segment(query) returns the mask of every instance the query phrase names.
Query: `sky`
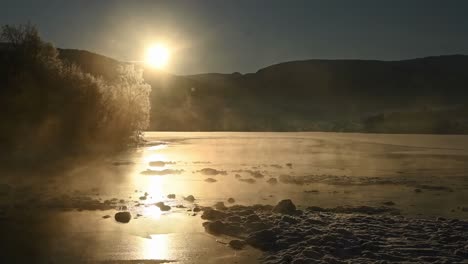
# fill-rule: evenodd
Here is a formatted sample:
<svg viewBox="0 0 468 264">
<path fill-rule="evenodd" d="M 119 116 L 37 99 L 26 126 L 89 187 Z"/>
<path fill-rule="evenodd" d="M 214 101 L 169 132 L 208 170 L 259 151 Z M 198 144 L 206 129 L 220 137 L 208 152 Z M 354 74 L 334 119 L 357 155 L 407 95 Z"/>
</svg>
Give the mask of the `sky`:
<svg viewBox="0 0 468 264">
<path fill-rule="evenodd" d="M 468 54 L 468 1 L 396 0 L 326 0 L 320 1 L 302 0 L 245 0 L 129 1 L 109 1 L 18 0 L 10 1 L 0 0 L 0 24 L 20 24 L 29 21 L 37 26 L 43 38 L 61 48 L 83 49 L 124 61 L 142 61 L 146 50 L 152 43 L 164 43 L 171 51 L 171 59 L 165 71 L 180 75 L 213 72 L 229 73 L 234 72 L 255 72 L 261 68 L 285 61 L 312 59 L 362 59 L 395 60 L 447 54 Z"/>
</svg>

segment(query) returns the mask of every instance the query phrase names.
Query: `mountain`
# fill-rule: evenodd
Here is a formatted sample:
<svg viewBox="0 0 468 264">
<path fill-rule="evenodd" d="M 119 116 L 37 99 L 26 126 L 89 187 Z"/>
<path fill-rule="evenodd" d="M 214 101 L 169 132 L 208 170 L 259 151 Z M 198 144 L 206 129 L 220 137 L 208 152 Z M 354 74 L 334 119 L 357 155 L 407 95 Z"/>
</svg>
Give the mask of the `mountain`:
<svg viewBox="0 0 468 264">
<path fill-rule="evenodd" d="M 238 73 L 226 74 L 214 73 L 180 76 L 145 69 L 144 80 L 152 86 L 151 101 L 151 130 L 184 131 L 341 131 L 395 133 L 468 133 L 468 55 L 448 55 L 396 61 L 356 60 L 310 60 L 286 62 L 263 68 L 254 73 L 242 74 Z M 63 59 L 75 62 L 89 72 L 111 78 L 113 74 L 112 70 L 119 62 L 102 56 L 82 51 L 59 50 Z"/>
</svg>

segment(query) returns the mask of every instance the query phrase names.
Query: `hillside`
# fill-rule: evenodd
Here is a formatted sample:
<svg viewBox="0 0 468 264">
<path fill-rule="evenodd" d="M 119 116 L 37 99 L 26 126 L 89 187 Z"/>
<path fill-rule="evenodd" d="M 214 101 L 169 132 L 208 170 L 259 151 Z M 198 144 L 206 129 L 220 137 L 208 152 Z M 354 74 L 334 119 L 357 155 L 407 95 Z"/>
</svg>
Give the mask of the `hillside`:
<svg viewBox="0 0 468 264">
<path fill-rule="evenodd" d="M 468 55 L 450 55 L 398 61 L 352 60 L 312 60 L 285 62 L 261 69 L 254 73 L 242 74 L 238 73 L 228 74 L 215 73 L 181 76 L 160 73 L 146 69 L 144 79 L 152 86 L 151 101 L 151 130 L 194 131 L 344 131 L 406 133 L 468 133 L 467 109 L 468 95 Z M 62 58 L 80 64 L 86 71 L 112 79 L 112 70 L 118 62 L 112 59 L 84 51 L 60 50 Z"/>
<path fill-rule="evenodd" d="M 459 129 L 453 133 L 466 132 L 466 121 L 458 115 L 440 114 L 465 111 L 462 106 L 468 101 L 468 56 L 454 55 L 399 61 L 333 60 L 313 60 L 289 62 L 271 66 L 250 74 L 205 74 L 186 76 L 163 76 L 147 73 L 144 78 L 153 86 L 152 101 L 152 129 L 159 130 L 234 130 L 257 131 L 267 130 L 280 131 L 357 131 L 421 133 L 440 133 L 435 128 L 447 123 L 456 122 Z M 380 129 L 380 124 L 372 116 L 384 113 L 386 118 L 394 118 L 388 113 L 395 112 L 415 116 L 411 112 L 425 110 L 426 124 L 418 126 L 406 124 L 412 118 L 400 119 L 398 127 L 408 125 L 411 129 L 400 130 L 395 126 L 393 130 L 385 119 L 385 129 Z"/>
</svg>

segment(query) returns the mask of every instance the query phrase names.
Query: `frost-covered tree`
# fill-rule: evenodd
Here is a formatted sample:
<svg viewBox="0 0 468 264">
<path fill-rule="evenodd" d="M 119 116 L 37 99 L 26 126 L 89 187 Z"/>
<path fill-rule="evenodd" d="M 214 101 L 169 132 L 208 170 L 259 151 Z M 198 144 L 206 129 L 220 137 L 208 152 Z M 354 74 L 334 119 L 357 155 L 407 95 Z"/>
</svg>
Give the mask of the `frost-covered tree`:
<svg viewBox="0 0 468 264">
<path fill-rule="evenodd" d="M 1 153 L 3 159 L 14 157 L 34 159 L 50 159 L 67 154 L 88 153 L 92 151 L 109 151 L 123 148 L 137 141 L 142 131 L 147 128 L 149 120 L 149 100 L 150 86 L 144 82 L 141 70 L 135 69 L 133 65 L 123 65 L 118 69 L 115 77 L 110 81 L 84 72 L 76 65 L 62 62 L 58 56 L 58 51 L 50 44 L 41 40 L 37 30 L 32 24 L 17 26 L 4 25 L 0 31 L 0 105 L 4 108 L 0 112 L 0 141 L 3 147 Z"/>
</svg>

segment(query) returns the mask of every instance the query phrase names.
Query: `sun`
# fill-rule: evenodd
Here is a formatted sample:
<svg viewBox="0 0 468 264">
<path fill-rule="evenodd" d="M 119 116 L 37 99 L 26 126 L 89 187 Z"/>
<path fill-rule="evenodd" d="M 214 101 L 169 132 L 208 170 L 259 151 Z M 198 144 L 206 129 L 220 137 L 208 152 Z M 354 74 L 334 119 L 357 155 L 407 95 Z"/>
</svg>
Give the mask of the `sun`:
<svg viewBox="0 0 468 264">
<path fill-rule="evenodd" d="M 145 61 L 145 62 L 148 66 L 159 69 L 162 69 L 166 67 L 169 61 L 170 57 L 170 52 L 168 48 L 164 45 L 160 44 L 156 44 L 151 46 L 146 50 Z"/>
</svg>

